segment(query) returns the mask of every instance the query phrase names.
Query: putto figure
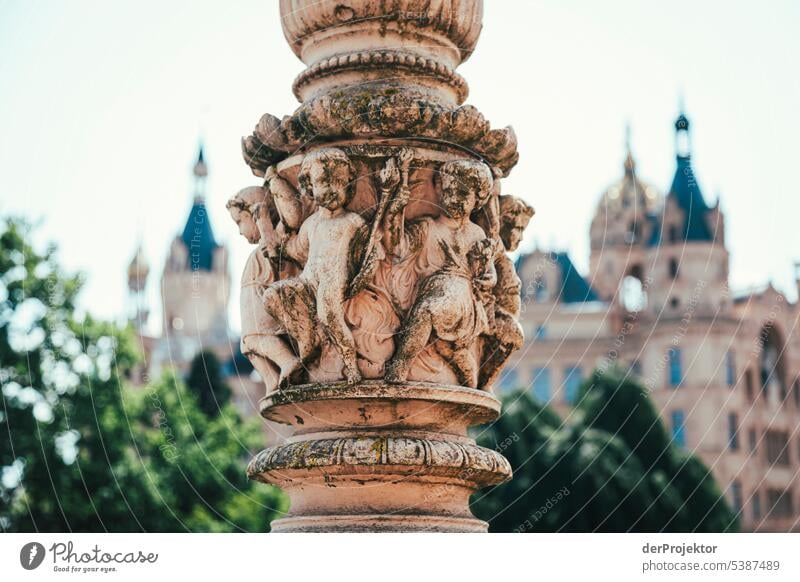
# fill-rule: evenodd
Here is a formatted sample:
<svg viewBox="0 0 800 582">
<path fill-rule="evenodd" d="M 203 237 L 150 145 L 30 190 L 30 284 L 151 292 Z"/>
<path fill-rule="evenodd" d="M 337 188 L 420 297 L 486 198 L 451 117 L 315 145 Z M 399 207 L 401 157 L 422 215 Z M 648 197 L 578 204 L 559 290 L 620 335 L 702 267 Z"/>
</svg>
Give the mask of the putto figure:
<svg viewBox="0 0 800 582">
<path fill-rule="evenodd" d="M 401 187 L 389 210 L 387 218 L 389 231 L 387 251 L 399 258 L 414 255 L 418 266 L 419 280 L 414 303 L 399 334 L 395 354 L 386 366 L 385 380 L 395 383 L 405 382 L 413 359 L 433 341 L 440 354 L 449 361 L 460 383 L 465 386 L 478 387 L 478 364 L 470 349 L 487 327 L 487 312 L 479 290 L 493 287 L 497 280 L 493 261 L 485 260 L 490 242 L 482 228 L 470 221 L 470 214 L 486 202 L 492 190 L 492 174 L 486 163 L 470 160 L 457 160 L 443 164 L 440 170 L 440 201 L 442 213 L 436 218 L 425 217 L 406 226 L 404 222 L 404 209 L 409 199 L 408 187 Z"/>
<path fill-rule="evenodd" d="M 308 154 L 303 160 L 298 178 L 302 190 L 311 195 L 318 208 L 302 224 L 296 233 L 290 231 L 282 242 L 280 254 L 302 266 L 302 272 L 296 277 L 274 282 L 265 289 L 262 296 L 264 307 L 296 343 L 298 355 L 280 367 L 279 386 L 283 387 L 293 380 L 302 369 L 319 356 L 322 346 L 321 331 L 327 337 L 342 359 L 344 379 L 350 384 L 358 383 L 362 378 L 357 366 L 355 343 L 352 334 L 345 321 L 344 306 L 352 261 L 352 243 L 366 223 L 358 214 L 344 209 L 353 196 L 355 171 L 345 152 L 334 148 L 322 148 Z"/>
<path fill-rule="evenodd" d="M 265 382 L 268 393 L 274 391 L 278 383 L 278 374 L 276 370 L 290 365 L 296 359 L 286 341 L 278 335 L 279 327 L 276 322 L 263 308 L 260 296 L 260 289 L 276 280 L 276 273 L 269 257 L 274 255 L 278 242 L 271 215 L 272 208 L 268 191 L 264 188 L 255 186 L 242 189 L 228 201 L 227 208 L 246 240 L 252 244 L 258 244 L 248 258 L 242 275 L 240 304 L 242 329 L 241 350 L 251 361 L 256 370 Z"/>
<path fill-rule="evenodd" d="M 521 241 L 524 231 L 534 214 L 534 209 L 517 197 L 504 195 L 499 197 L 500 225 L 499 235 L 502 245 L 497 245 L 494 261 L 497 277 L 497 282 L 492 294 L 494 299 L 494 320 L 484 338 L 483 361 L 480 374 L 479 385 L 488 389 L 492 386 L 502 368 L 512 353 L 521 347 L 524 341 L 523 330 L 518 321 L 521 309 L 521 283 L 513 262 L 506 253 L 516 251 Z"/>
</svg>

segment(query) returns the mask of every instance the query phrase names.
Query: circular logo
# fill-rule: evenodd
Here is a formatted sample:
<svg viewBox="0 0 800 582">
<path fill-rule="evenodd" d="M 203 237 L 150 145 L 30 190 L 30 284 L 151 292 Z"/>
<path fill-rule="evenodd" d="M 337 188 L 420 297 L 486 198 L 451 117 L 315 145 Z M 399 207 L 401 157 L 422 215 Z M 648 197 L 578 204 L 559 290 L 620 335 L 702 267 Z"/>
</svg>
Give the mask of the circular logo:
<svg viewBox="0 0 800 582">
<path fill-rule="evenodd" d="M 27 570 L 32 570 L 41 565 L 45 557 L 45 549 L 43 545 L 37 542 L 29 542 L 23 546 L 20 552 L 20 562 L 23 568 Z"/>
</svg>

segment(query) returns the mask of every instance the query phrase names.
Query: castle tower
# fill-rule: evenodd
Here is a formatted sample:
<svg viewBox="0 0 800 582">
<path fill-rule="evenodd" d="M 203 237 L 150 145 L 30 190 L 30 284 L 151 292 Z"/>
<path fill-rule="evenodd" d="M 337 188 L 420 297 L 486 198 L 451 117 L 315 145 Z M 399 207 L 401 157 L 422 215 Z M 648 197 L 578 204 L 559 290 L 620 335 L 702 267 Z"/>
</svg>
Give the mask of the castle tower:
<svg viewBox="0 0 800 582">
<path fill-rule="evenodd" d="M 129 299 L 129 320 L 133 325 L 137 332 L 141 332 L 146 323 L 149 316 L 149 310 L 146 304 L 145 290 L 150 268 L 143 251 L 142 245 L 140 243 L 135 254 L 130 263 L 127 270 Z"/>
<path fill-rule="evenodd" d="M 629 129 L 626 133 L 626 152 L 623 177 L 607 189 L 601 198 L 590 227 L 590 283 L 604 301 L 630 302 L 630 307 L 642 308 L 645 301 L 647 266 L 646 262 L 647 250 L 652 244 L 657 224 L 656 218 L 661 202 L 661 196 L 654 187 L 643 182 L 637 177 L 636 164 L 630 147 L 630 134 Z M 639 287 L 640 299 L 631 298 L 631 289 L 622 289 L 631 283 Z"/>
<path fill-rule="evenodd" d="M 182 232 L 172 242 L 162 275 L 161 290 L 163 313 L 163 338 L 167 344 L 160 352 L 161 359 L 176 363 L 187 361 L 202 349 L 228 348 L 228 338 L 227 315 L 230 281 L 227 265 L 227 253 L 225 248 L 216 242 L 206 206 L 206 195 L 208 168 L 205 159 L 204 149 L 201 143 L 193 172 L 194 182 L 191 207 Z"/>
<path fill-rule="evenodd" d="M 720 306 L 729 307 L 727 296 L 728 274 L 728 253 L 724 245 L 724 221 L 718 202 L 712 207 L 707 204 L 699 186 L 692 164 L 690 123 L 685 114 L 681 112 L 675 122 L 676 169 L 659 221 L 658 232 L 653 235 L 653 244 L 649 254 L 651 285 L 650 297 L 653 309 L 667 313 L 684 311 L 687 307 L 686 302 L 691 301 L 693 312 L 716 311 Z"/>
</svg>

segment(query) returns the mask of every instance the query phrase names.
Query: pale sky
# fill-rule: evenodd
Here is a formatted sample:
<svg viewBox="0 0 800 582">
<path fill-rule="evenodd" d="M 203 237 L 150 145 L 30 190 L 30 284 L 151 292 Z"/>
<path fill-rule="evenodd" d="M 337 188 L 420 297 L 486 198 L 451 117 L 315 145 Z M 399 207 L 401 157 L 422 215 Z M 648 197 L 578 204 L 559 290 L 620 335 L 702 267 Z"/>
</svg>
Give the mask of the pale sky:
<svg viewBox="0 0 800 582">
<path fill-rule="evenodd" d="M 669 187 L 674 169 L 673 123 L 681 94 L 692 124 L 695 172 L 709 204 L 720 194 L 726 222 L 734 289 L 772 282 L 794 298 L 793 262 L 800 259 L 800 73 L 800 2 L 793 0 L 750 1 L 628 0 L 487 0 L 483 33 L 473 56 L 460 70 L 470 84 L 469 100 L 497 127 L 512 124 L 519 139 L 520 162 L 504 183 L 504 192 L 522 196 L 538 209 L 525 244 L 567 249 L 584 273 L 588 264 L 588 228 L 599 195 L 622 174 L 625 123 L 630 122 L 638 175 L 662 191 Z M 239 143 L 265 111 L 282 117 L 297 106 L 290 84 L 303 67 L 286 45 L 280 27 L 276 0 L 218 2 L 0 0 L 0 214 L 17 213 L 42 220 L 39 241 L 56 240 L 63 264 L 88 276 L 82 303 L 99 317 L 119 317 L 126 305 L 125 269 L 140 237 L 153 270 L 148 288 L 157 321 L 158 283 L 170 240 L 182 229 L 191 201 L 191 168 L 202 133 L 210 171 L 208 204 L 217 239 L 230 247 L 234 286 L 249 249 L 225 211 L 225 200 L 239 188 L 258 183 L 241 158 Z M 231 324 L 238 326 L 238 306 L 233 302 Z"/>
</svg>

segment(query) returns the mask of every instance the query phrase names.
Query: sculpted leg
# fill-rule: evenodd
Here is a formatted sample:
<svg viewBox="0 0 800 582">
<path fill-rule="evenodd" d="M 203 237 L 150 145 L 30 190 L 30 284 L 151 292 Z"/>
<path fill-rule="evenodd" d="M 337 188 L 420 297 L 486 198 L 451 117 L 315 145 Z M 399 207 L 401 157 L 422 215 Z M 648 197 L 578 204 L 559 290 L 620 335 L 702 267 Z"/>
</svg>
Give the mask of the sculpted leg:
<svg viewBox="0 0 800 582">
<path fill-rule="evenodd" d="M 275 341 L 270 341 L 270 348 L 275 350 L 276 357 L 273 361 L 280 369 L 278 388 L 283 388 L 298 377 L 306 364 L 318 355 L 319 349 L 314 322 L 307 309 L 307 301 L 302 300 L 305 294 L 301 282 L 294 280 L 286 280 L 273 284 L 266 288 L 262 296 L 265 308 L 269 314 L 285 328 L 289 335 L 296 340 L 298 355 L 294 355 L 286 342 L 275 336 L 269 336 Z"/>
<path fill-rule="evenodd" d="M 440 342 L 437 345 L 437 351 L 448 363 L 455 373 L 460 385 L 476 388 L 478 384 L 478 367 L 475 358 L 468 348 L 457 348 L 448 343 Z"/>
<path fill-rule="evenodd" d="M 495 334 L 487 338 L 484 348 L 484 360 L 481 366 L 478 386 L 488 390 L 494 383 L 503 367 L 511 355 L 523 345 L 524 337 L 520 325 L 515 321 L 506 317 L 500 318 L 496 319 L 497 326 Z"/>
<path fill-rule="evenodd" d="M 356 348 L 352 334 L 344 319 L 343 298 L 334 295 L 329 297 L 321 288 L 317 306 L 317 316 L 326 334 L 337 350 L 343 361 L 343 371 L 347 384 L 355 384 L 360 382 L 362 378 L 357 366 Z"/>
<path fill-rule="evenodd" d="M 249 336 L 243 338 L 241 348 L 243 353 L 251 362 L 265 384 L 267 394 L 274 391 L 277 387 L 279 382 L 279 372 L 276 368 L 279 364 L 273 364 L 274 361 L 267 355 L 271 352 L 263 339 L 270 336 Z M 289 356 L 293 356 L 289 351 Z"/>
<path fill-rule="evenodd" d="M 385 378 L 388 382 L 397 383 L 405 381 L 408 375 L 411 362 L 428 344 L 433 329 L 431 313 L 424 307 L 415 307 L 410 314 L 406 326 L 400 334 L 395 354 L 386 366 Z"/>
</svg>

